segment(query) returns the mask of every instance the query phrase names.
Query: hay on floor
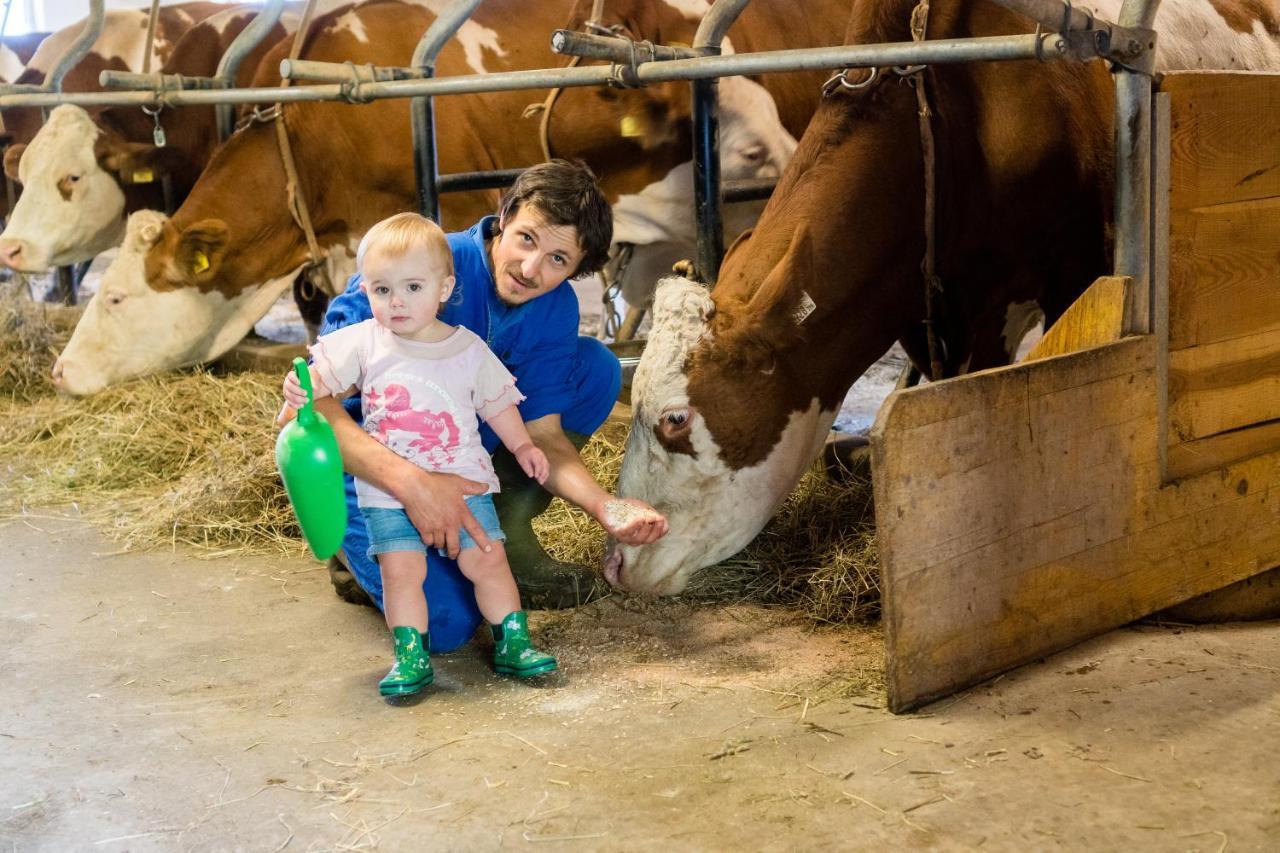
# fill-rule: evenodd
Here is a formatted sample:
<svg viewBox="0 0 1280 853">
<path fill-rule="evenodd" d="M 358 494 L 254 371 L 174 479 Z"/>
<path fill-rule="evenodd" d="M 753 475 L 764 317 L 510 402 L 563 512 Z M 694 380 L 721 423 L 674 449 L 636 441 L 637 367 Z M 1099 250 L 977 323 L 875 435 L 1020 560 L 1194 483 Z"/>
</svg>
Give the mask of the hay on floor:
<svg viewBox="0 0 1280 853">
<path fill-rule="evenodd" d="M 117 386 L 85 400 L 57 396 L 47 378 L 54 356 L 74 325 L 74 310 L 32 304 L 23 298 L 0 300 L 0 414 L 0 515 L 12 516 L 30 507 L 74 504 L 128 547 L 181 543 L 222 551 L 282 551 L 301 555 L 305 550 L 274 466 L 275 416 L 279 403 L 279 375 L 262 373 L 221 375 L 205 370 L 183 371 Z M 816 465 L 784 504 L 778 516 L 741 554 L 698 574 L 685 597 L 696 602 L 750 601 L 794 605 L 821 622 L 867 621 L 878 616 L 879 590 L 868 481 L 834 482 Z M 603 555 L 603 533 L 584 513 L 557 500 L 534 524 L 549 551 L 560 559 L 598 567 Z M 582 452 L 587 466 L 607 489 L 615 486 L 628 426 L 611 420 Z"/>
</svg>

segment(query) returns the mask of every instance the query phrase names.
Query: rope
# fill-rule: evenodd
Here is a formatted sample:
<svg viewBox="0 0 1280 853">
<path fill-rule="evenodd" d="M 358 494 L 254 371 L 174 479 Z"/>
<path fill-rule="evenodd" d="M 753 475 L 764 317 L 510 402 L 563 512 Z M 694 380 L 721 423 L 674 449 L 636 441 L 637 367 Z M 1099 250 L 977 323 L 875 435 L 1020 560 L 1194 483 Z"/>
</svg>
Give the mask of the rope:
<svg viewBox="0 0 1280 853">
<path fill-rule="evenodd" d="M 925 253 L 922 263 L 925 292 L 925 324 L 932 382 L 943 378 L 946 355 L 945 343 L 937 331 L 941 310 L 942 284 L 936 272 L 936 148 L 931 119 L 933 115 L 926 90 L 927 70 L 922 68 L 911 80 L 917 98 L 918 114 L 924 169 L 924 221 Z M 929 0 L 920 0 L 911 15 L 911 31 L 914 42 L 926 41 L 930 7 Z"/>
<path fill-rule="evenodd" d="M 154 38 L 158 15 L 158 11 L 160 0 L 152 0 L 148 22 L 146 37 L 145 48 L 141 71 L 142 74 L 148 74 L 150 70 L 151 58 L 153 50 Z"/>
<path fill-rule="evenodd" d="M 284 110 L 280 104 L 275 104 L 275 127 L 280 155 L 286 178 L 286 194 L 287 206 L 292 217 L 304 234 L 311 258 L 304 272 L 304 281 L 314 286 L 313 276 L 319 279 L 319 286 L 327 293 L 334 294 L 335 290 L 329 277 L 325 262 L 326 257 L 318 242 L 304 194 L 300 190 L 300 181 L 284 116 Z M 289 57 L 290 61 L 297 61 L 305 40 L 315 8 L 316 0 L 308 0 L 304 13 L 295 34 Z M 283 80 L 283 86 L 290 86 L 292 79 Z"/>
<path fill-rule="evenodd" d="M 544 102 L 530 104 L 525 109 L 521 117 L 527 118 L 540 112 L 539 139 L 544 161 L 550 161 L 553 157 L 550 144 L 549 129 L 553 108 L 563 88 L 558 87 L 551 89 Z M 604 29 L 600 22 L 603 12 L 604 0 L 593 0 L 590 16 L 583 24 L 588 29 Z M 578 65 L 582 57 L 574 54 L 565 68 L 573 68 Z"/>
</svg>

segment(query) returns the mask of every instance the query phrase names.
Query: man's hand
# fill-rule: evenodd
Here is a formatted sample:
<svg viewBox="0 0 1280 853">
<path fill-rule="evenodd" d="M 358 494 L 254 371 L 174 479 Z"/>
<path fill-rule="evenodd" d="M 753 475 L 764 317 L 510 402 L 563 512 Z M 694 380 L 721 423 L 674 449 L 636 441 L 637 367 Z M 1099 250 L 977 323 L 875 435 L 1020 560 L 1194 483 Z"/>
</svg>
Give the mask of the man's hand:
<svg viewBox="0 0 1280 853">
<path fill-rule="evenodd" d="M 597 519 L 610 535 L 626 545 L 646 545 L 655 542 L 668 532 L 668 524 L 666 518 L 645 502 L 635 499 L 614 497 L 610 496 L 602 504 L 599 511 L 596 515 Z"/>
<path fill-rule="evenodd" d="M 485 484 L 450 474 L 428 472 L 415 467 L 413 475 L 396 490 L 395 496 L 404 506 L 406 513 L 428 546 L 446 549 L 449 558 L 456 558 L 459 551 L 459 530 L 464 527 L 484 552 L 491 551 L 491 544 L 482 527 L 465 505 L 465 496 L 483 494 L 488 490 Z"/>
<path fill-rule="evenodd" d="M 513 455 L 525 473 L 540 484 L 546 481 L 549 471 L 549 465 L 545 454 L 532 443 L 527 443 L 514 450 Z"/>
</svg>

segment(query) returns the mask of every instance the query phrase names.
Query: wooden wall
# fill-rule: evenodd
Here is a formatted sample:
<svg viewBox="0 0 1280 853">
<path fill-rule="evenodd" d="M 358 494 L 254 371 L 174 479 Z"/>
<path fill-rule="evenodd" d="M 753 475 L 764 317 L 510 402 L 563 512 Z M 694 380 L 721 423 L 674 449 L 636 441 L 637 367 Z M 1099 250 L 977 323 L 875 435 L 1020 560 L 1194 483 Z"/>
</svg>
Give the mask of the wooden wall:
<svg viewBox="0 0 1280 853">
<path fill-rule="evenodd" d="M 1280 566 L 1280 75 L 1195 74 L 1166 77 L 1171 106 L 1169 279 L 1167 294 L 1157 288 L 1157 312 L 1167 307 L 1169 322 L 1154 334 L 1115 340 L 1127 279 L 1100 279 L 1029 362 L 895 393 L 882 408 L 872 433 L 873 474 L 882 568 L 890 709 L 901 712 L 1119 625 Z"/>
<path fill-rule="evenodd" d="M 1263 75 L 1184 73 L 1165 76 L 1160 89 L 1170 95 L 1171 112 L 1168 388 L 1168 475 L 1171 479 L 1206 471 L 1276 446 L 1280 439 L 1280 76 Z"/>
</svg>

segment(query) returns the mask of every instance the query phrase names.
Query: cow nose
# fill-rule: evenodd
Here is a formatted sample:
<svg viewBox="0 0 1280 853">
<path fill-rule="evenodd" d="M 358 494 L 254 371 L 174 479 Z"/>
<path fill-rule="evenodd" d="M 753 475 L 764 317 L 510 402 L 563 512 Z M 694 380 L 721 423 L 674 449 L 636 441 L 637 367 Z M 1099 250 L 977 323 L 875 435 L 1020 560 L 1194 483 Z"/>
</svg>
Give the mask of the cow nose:
<svg viewBox="0 0 1280 853">
<path fill-rule="evenodd" d="M 62 360 L 60 358 L 55 361 L 51 376 L 54 386 L 60 389 L 63 387 L 64 375 L 64 368 Z"/>
<path fill-rule="evenodd" d="M 23 247 L 21 241 L 12 239 L 4 239 L 0 241 L 0 265 L 12 268 L 17 262 Z"/>
</svg>

